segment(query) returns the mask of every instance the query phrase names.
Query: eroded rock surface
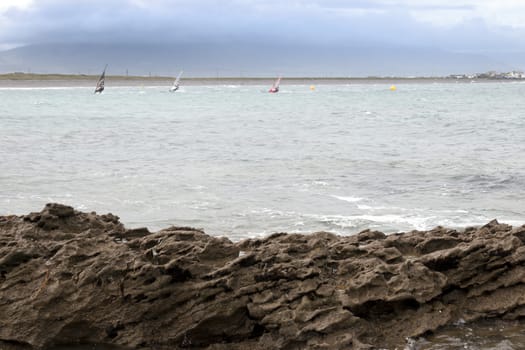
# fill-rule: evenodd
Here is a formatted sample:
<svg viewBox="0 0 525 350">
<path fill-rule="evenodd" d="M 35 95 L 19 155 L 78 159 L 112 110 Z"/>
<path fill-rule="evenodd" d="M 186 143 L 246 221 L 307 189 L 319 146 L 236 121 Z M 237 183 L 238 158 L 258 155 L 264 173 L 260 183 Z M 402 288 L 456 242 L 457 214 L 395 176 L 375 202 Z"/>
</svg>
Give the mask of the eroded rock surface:
<svg viewBox="0 0 525 350">
<path fill-rule="evenodd" d="M 306 235 L 282 234 L 234 243 L 225 238 L 212 237 L 199 230 L 186 227 L 172 227 L 153 233 L 145 229 L 125 229 L 117 216 L 78 212 L 61 204 L 49 204 L 40 212 L 22 216 L 0 216 L 0 349 L 48 349 L 65 344 L 104 344 L 134 349 L 352 349 L 402 349 L 408 337 L 415 337 L 460 320 L 471 321 L 487 317 L 515 319 L 525 316 L 525 226 L 516 228 L 493 221 L 480 228 L 470 228 L 460 232 L 439 227 L 429 231 L 387 235 L 374 231 L 366 231 L 354 236 L 344 237 L 322 232 Z"/>
</svg>

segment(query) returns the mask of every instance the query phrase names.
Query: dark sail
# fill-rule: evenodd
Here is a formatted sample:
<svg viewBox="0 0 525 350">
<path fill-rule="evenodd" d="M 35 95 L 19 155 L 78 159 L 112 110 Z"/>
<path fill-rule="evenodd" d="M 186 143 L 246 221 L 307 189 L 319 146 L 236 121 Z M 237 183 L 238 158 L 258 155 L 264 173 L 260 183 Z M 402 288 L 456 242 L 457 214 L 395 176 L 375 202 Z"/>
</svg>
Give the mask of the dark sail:
<svg viewBox="0 0 525 350">
<path fill-rule="evenodd" d="M 101 93 L 104 89 L 105 73 L 107 66 L 108 65 L 106 65 L 97 83 L 94 93 Z"/>
</svg>

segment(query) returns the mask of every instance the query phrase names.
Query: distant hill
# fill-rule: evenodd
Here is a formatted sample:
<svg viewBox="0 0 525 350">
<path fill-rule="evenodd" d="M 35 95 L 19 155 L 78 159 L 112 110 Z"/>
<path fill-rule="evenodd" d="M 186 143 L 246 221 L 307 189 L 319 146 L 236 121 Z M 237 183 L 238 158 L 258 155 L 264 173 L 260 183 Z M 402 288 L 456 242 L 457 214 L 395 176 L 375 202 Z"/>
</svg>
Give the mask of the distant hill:
<svg viewBox="0 0 525 350">
<path fill-rule="evenodd" d="M 212 43 L 208 44 L 161 45 L 57 44 L 34 45 L 22 47 L 0 52 L 0 73 L 17 72 L 78 74 L 99 74 L 105 64 L 109 64 L 108 73 L 114 75 L 155 75 L 174 76 L 183 68 L 186 76 L 203 77 L 247 76 L 258 77 L 272 77 L 280 74 L 286 76 L 317 76 L 321 77 L 350 76 L 360 77 L 369 76 L 441 76 L 458 73 L 472 73 L 492 70 L 505 71 L 517 68 L 484 55 L 462 54 L 436 50 L 409 48 L 347 47 L 292 45 L 276 45 L 269 43 L 242 43 L 224 44 Z"/>
</svg>

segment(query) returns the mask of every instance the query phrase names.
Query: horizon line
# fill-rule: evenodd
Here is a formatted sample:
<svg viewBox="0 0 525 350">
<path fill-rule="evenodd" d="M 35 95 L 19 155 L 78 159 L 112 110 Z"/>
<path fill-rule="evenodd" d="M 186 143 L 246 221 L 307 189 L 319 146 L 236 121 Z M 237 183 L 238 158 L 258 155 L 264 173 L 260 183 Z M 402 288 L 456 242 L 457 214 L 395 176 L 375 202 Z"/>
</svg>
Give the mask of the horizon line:
<svg viewBox="0 0 525 350">
<path fill-rule="evenodd" d="M 278 75 L 284 80 L 384 80 L 389 80 L 394 79 L 401 80 L 432 79 L 465 80 L 471 79 L 472 74 L 465 74 L 461 74 L 410 76 L 337 76 L 294 76 Z M 60 73 L 37 73 L 15 72 L 0 73 L 0 80 L 85 80 L 98 78 L 100 74 L 86 74 L 80 73 L 76 74 Z M 204 80 L 238 80 L 242 81 L 253 80 L 262 80 L 275 79 L 277 75 L 270 75 L 266 76 L 187 76 L 182 80 L 191 80 L 195 81 Z M 175 79 L 177 76 L 161 75 L 114 75 L 106 74 L 106 79 L 131 80 L 168 80 Z M 488 73 L 475 73 L 476 79 L 495 80 L 513 80 L 508 78 L 504 79 L 487 77 L 480 77 L 476 75 L 482 75 Z M 516 80 L 523 80 L 523 78 L 516 78 Z"/>
</svg>

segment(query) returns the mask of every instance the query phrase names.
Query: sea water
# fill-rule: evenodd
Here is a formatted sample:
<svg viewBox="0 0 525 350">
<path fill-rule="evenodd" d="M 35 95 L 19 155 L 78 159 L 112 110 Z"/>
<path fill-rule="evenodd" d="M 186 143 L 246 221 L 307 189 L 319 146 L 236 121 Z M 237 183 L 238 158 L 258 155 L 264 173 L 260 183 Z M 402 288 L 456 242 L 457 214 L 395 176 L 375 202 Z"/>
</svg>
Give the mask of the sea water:
<svg viewBox="0 0 525 350">
<path fill-rule="evenodd" d="M 92 88 L 0 88 L 0 214 L 23 214 L 39 210 L 48 202 L 62 202 L 83 211 L 114 212 L 129 227 L 146 226 L 153 230 L 173 225 L 198 227 L 213 235 L 223 235 L 235 240 L 277 232 L 310 232 L 322 230 L 348 235 L 367 228 L 390 232 L 425 229 L 440 225 L 456 228 L 483 224 L 494 218 L 515 225 L 525 224 L 525 83 L 474 83 L 400 84 L 394 92 L 385 84 L 318 85 L 312 92 L 307 85 L 283 85 L 279 94 L 267 94 L 265 86 L 185 86 L 175 93 L 167 93 L 168 87 L 114 87 L 109 84 L 102 95 L 93 95 Z M 426 339 L 418 339 L 418 349 L 523 349 L 523 324 L 490 323 L 486 325 L 449 327 Z"/>
<path fill-rule="evenodd" d="M 102 95 L 94 95 L 91 87 L 43 88 L 0 88 L 0 214 L 23 214 L 39 210 L 48 202 L 64 203 L 83 211 L 112 212 L 128 227 L 146 226 L 153 230 L 175 225 L 198 227 L 213 235 L 224 235 L 234 240 L 280 232 L 310 232 L 322 230 L 348 235 L 369 228 L 386 232 L 429 229 L 439 225 L 455 228 L 484 224 L 493 219 L 516 225 L 525 224 L 525 83 L 426 83 L 400 84 L 394 92 L 385 84 L 318 85 L 313 92 L 308 85 L 283 85 L 278 94 L 268 94 L 266 86 L 244 85 L 186 86 L 171 94 L 166 87 L 116 87 L 109 84 Z"/>
</svg>

